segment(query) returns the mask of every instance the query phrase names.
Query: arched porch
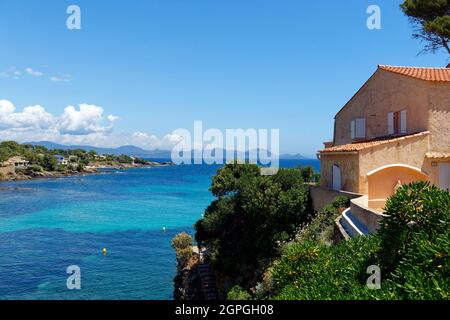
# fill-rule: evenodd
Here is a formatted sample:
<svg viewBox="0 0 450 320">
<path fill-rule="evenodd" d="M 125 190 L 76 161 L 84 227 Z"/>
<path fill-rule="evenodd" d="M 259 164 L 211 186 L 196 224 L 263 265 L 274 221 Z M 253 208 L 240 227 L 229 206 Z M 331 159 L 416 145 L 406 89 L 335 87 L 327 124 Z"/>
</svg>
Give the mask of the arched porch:
<svg viewBox="0 0 450 320">
<path fill-rule="evenodd" d="M 397 188 L 402 185 L 417 181 L 424 181 L 428 180 L 428 176 L 418 168 L 404 164 L 392 164 L 380 167 L 367 173 L 368 189 L 368 204 L 370 208 L 379 209 L 383 208 L 387 199 L 396 192 Z"/>
</svg>

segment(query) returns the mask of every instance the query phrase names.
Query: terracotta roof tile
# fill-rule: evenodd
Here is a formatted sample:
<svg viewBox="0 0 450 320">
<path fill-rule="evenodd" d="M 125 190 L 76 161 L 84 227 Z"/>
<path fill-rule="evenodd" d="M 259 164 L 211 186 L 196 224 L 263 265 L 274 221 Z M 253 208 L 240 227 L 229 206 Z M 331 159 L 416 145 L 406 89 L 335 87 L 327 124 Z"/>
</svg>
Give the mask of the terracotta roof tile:
<svg viewBox="0 0 450 320">
<path fill-rule="evenodd" d="M 427 158 L 450 158 L 450 152 L 444 153 L 446 152 L 427 152 L 426 155 Z"/>
<path fill-rule="evenodd" d="M 385 137 L 381 137 L 374 139 L 355 143 L 335 146 L 324 149 L 318 152 L 322 153 L 347 152 L 352 152 L 357 151 L 376 146 L 390 143 L 402 140 L 429 134 L 429 131 L 423 131 L 425 132 L 416 133 L 392 138 L 392 136 Z"/>
<path fill-rule="evenodd" d="M 388 71 L 422 80 L 440 82 L 450 82 L 450 68 L 432 68 L 414 67 L 410 67 L 394 66 L 378 65 L 379 69 Z"/>
</svg>

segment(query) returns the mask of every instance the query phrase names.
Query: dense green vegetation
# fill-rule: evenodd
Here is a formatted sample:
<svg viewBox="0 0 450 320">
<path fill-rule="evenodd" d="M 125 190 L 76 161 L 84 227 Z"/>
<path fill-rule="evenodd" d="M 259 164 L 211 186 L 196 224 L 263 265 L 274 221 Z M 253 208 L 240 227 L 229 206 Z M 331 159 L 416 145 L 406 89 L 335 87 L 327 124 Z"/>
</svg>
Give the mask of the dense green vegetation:
<svg viewBox="0 0 450 320">
<path fill-rule="evenodd" d="M 276 176 L 262 178 L 257 167 L 250 165 L 227 165 L 214 177 L 211 189 L 216 198 L 206 210 L 204 218 L 196 224 L 196 240 L 207 247 L 220 280 L 219 286 L 223 296 L 233 299 L 450 299 L 450 194 L 425 182 L 419 182 L 401 187 L 387 202 L 385 209 L 388 217 L 384 219 L 380 231 L 375 235 L 359 237 L 337 243 L 333 241 L 334 221 L 348 204 L 348 199 L 340 197 L 314 215 L 309 205 L 308 192 L 303 183 L 302 170 L 297 169 L 281 170 Z M 368 287 L 366 283 L 370 275 L 366 270 L 371 266 L 379 266 L 381 274 L 381 288 L 376 290 Z"/>
<path fill-rule="evenodd" d="M 259 275 L 255 270 L 262 270 L 277 254 L 278 242 L 291 240 L 300 226 L 308 221 L 311 210 L 309 205 L 308 192 L 303 183 L 301 170 L 295 169 L 281 169 L 275 176 L 261 176 L 259 167 L 255 165 L 228 164 L 219 170 L 217 174 L 213 179 L 210 190 L 216 198 L 205 211 L 204 218 L 196 223 L 196 240 L 200 246 L 206 246 L 214 268 L 220 274 L 220 278 L 223 282 L 221 287 L 227 289 L 237 284 L 248 287 L 255 283 Z"/>
<path fill-rule="evenodd" d="M 386 204 L 386 212 L 389 216 L 383 220 L 381 229 L 378 234 L 344 241 L 335 246 L 328 246 L 320 242 L 308 241 L 294 242 L 285 249 L 280 259 L 276 260 L 270 270 L 266 288 L 273 297 L 279 299 L 450 299 L 450 194 L 422 181 L 400 188 L 396 195 L 392 196 Z M 381 269 L 382 282 L 380 290 L 371 290 L 366 285 L 367 277 L 366 270 L 369 265 L 378 265 Z"/>
<path fill-rule="evenodd" d="M 70 169 L 75 169 L 79 171 L 84 170 L 85 166 L 94 161 L 106 164 L 112 164 L 117 163 L 122 164 L 141 163 L 145 163 L 145 160 L 131 157 L 126 155 L 115 156 L 113 155 L 104 155 L 99 157 L 95 151 L 88 151 L 80 149 L 68 150 L 54 149 L 50 150 L 42 146 L 31 145 L 27 144 L 19 144 L 13 141 L 5 141 L 0 143 L 0 162 L 5 161 L 14 156 L 21 156 L 30 162 L 30 167 L 26 170 L 35 172 L 46 171 L 62 171 Z M 62 166 L 58 165 L 55 155 L 63 155 L 69 162 L 68 166 Z"/>
</svg>

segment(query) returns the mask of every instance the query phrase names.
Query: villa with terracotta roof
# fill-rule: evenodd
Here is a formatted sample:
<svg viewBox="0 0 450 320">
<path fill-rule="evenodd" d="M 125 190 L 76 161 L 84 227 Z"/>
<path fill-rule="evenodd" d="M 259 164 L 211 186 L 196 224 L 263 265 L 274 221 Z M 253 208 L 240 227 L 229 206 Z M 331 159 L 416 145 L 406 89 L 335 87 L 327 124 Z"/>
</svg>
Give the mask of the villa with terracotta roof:
<svg viewBox="0 0 450 320">
<path fill-rule="evenodd" d="M 401 185 L 420 180 L 426 180 L 445 189 L 450 189 L 450 65 L 445 68 L 427 68 L 384 66 L 380 65 L 375 72 L 341 110 L 335 116 L 333 141 L 325 142 L 325 148 L 317 153 L 321 163 L 321 188 L 364 195 L 366 207 L 379 211 L 383 209 L 386 200 Z"/>
</svg>

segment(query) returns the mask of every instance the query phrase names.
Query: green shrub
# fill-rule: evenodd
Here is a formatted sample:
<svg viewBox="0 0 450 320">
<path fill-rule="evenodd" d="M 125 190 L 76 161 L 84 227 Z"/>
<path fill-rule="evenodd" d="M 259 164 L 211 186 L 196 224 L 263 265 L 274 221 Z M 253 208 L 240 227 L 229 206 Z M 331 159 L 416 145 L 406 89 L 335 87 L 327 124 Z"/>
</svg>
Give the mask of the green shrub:
<svg viewBox="0 0 450 320">
<path fill-rule="evenodd" d="M 43 169 L 40 165 L 34 164 L 30 166 L 27 169 L 27 173 L 33 173 L 42 172 L 43 170 Z"/>
<path fill-rule="evenodd" d="M 227 300 L 249 300 L 251 299 L 251 295 L 241 287 L 239 285 L 235 285 L 237 286 L 232 287 L 227 294 Z"/>
<path fill-rule="evenodd" d="M 307 166 L 305 167 L 300 167 L 301 176 L 305 182 L 312 182 L 312 181 L 314 174 L 314 168 L 311 166 Z"/>
<path fill-rule="evenodd" d="M 450 196 L 448 192 L 431 185 L 427 182 L 418 182 L 401 187 L 386 203 L 386 212 L 389 216 L 382 221 L 379 236 L 381 240 L 378 258 L 384 272 L 393 275 L 390 279 L 400 289 L 403 298 L 412 299 L 450 299 Z"/>
<path fill-rule="evenodd" d="M 358 237 L 330 246 L 312 241 L 305 236 L 285 248 L 280 259 L 277 259 L 269 270 L 265 282 L 271 284 L 269 293 L 276 299 L 430 299 L 450 299 L 450 194 L 425 182 L 419 182 L 401 187 L 387 202 L 386 209 L 388 217 L 384 218 L 381 229 L 377 235 Z M 337 210 L 335 206 L 326 206 L 309 227 L 309 233 L 321 232 L 321 227 L 331 223 Z M 366 285 L 366 268 L 372 264 L 381 267 L 381 290 L 370 290 Z"/>
<path fill-rule="evenodd" d="M 330 244 L 332 242 L 332 238 L 334 231 L 335 223 L 335 219 L 342 213 L 338 210 L 349 206 L 349 200 L 347 197 L 337 196 L 332 203 L 327 205 L 323 208 L 317 214 L 307 226 L 300 230 L 301 231 L 297 234 L 296 241 L 305 241 L 309 240 L 318 241 L 322 243 Z"/>
<path fill-rule="evenodd" d="M 333 207 L 337 209 L 341 209 L 350 207 L 350 200 L 348 197 L 342 196 L 338 196 L 333 200 L 332 205 Z"/>
<path fill-rule="evenodd" d="M 189 260 L 192 256 L 193 254 L 192 245 L 193 241 L 192 237 L 188 234 L 184 232 L 175 236 L 172 240 L 172 247 L 174 248 L 176 255 L 178 269 L 183 269 L 187 264 Z"/>
<path fill-rule="evenodd" d="M 274 298 L 285 300 L 298 300 L 334 299 L 338 300 L 355 299 L 369 299 L 377 292 L 367 288 L 366 283 L 368 275 L 364 272 L 372 263 L 371 258 L 377 249 L 378 239 L 373 236 L 356 238 L 342 242 L 335 246 L 329 246 L 315 242 L 308 241 L 296 243 L 286 248 L 280 259 L 275 262 L 271 270 L 272 281 L 274 285 Z"/>
<path fill-rule="evenodd" d="M 449 193 L 429 184 L 428 182 L 419 182 L 401 187 L 394 196 L 390 197 L 387 201 L 385 209 L 388 218 L 383 219 L 379 233 L 381 240 L 382 251 L 380 253 L 380 260 L 388 271 L 392 271 L 410 247 L 414 235 L 424 231 L 434 235 L 441 234 L 449 227 L 450 217 L 450 198 Z"/>
<path fill-rule="evenodd" d="M 175 236 L 172 240 L 172 247 L 176 250 L 184 249 L 189 248 L 192 246 L 193 241 L 192 237 L 188 234 L 184 232 Z"/>
<path fill-rule="evenodd" d="M 86 165 L 83 163 L 81 162 L 79 163 L 75 166 L 74 164 L 74 168 L 76 168 L 76 171 L 81 172 L 82 172 L 86 169 Z"/>
</svg>

